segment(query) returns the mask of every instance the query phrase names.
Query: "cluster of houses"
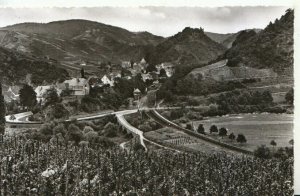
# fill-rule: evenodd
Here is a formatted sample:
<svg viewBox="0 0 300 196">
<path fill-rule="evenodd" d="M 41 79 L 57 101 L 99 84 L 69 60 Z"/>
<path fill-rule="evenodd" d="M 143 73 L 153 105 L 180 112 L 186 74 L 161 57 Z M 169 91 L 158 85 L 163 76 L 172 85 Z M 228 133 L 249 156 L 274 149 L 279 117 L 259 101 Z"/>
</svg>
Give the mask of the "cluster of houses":
<svg viewBox="0 0 300 196">
<path fill-rule="evenodd" d="M 101 75 L 92 75 L 87 78 L 79 77 L 70 79 L 63 82 L 50 85 L 38 86 L 34 89 L 37 97 L 37 102 L 43 104 L 45 100 L 45 94 L 49 89 L 54 88 L 59 95 L 63 95 L 63 93 L 67 93 L 68 96 L 80 96 L 89 95 L 91 87 L 99 86 L 100 87 L 104 86 L 113 87 L 117 78 L 121 78 L 130 79 L 138 74 L 141 74 L 143 82 L 150 80 L 154 81 L 153 84 L 157 84 L 160 77 L 159 75 L 161 70 L 164 69 L 167 77 L 171 77 L 174 72 L 174 68 L 173 64 L 169 63 L 163 63 L 155 66 L 157 71 L 147 72 L 146 71 L 148 65 L 144 58 L 138 63 L 134 63 L 127 61 L 123 61 L 121 64 L 121 68 L 116 68 L 112 66 L 108 65 L 106 73 Z M 16 86 L 11 86 L 7 91 L 8 96 L 10 100 L 19 101 L 19 92 L 20 88 Z M 139 99 L 141 93 L 139 89 L 134 89 L 133 96 L 134 94 L 135 99 Z M 122 68 L 127 70 L 127 74 L 122 74 Z"/>
<path fill-rule="evenodd" d="M 175 70 L 174 65 L 171 63 L 162 63 L 155 66 L 156 70 L 156 71 L 147 72 L 146 70 L 149 65 L 148 64 L 145 60 L 144 57 L 139 63 L 135 63 L 128 61 L 123 61 L 121 64 L 122 68 L 123 68 L 131 72 L 131 75 L 134 76 L 140 73 L 144 82 L 145 82 L 148 80 L 153 80 L 155 81 L 159 79 L 160 75 L 162 69 L 164 69 L 166 74 L 166 77 L 170 77 L 174 74 Z"/>
</svg>

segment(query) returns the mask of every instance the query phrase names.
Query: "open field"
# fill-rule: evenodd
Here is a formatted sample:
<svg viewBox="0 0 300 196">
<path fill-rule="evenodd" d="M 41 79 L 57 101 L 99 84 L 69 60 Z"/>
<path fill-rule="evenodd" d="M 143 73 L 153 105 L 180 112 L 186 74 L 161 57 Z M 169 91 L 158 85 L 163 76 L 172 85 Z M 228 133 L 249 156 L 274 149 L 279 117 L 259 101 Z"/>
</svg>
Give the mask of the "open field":
<svg viewBox="0 0 300 196">
<path fill-rule="evenodd" d="M 247 148 L 252 150 L 261 145 L 265 145 L 270 146 L 270 141 L 275 140 L 277 144 L 277 147 L 282 147 L 289 146 L 289 140 L 293 139 L 293 114 L 241 114 L 239 115 L 230 115 L 219 117 L 214 117 L 199 121 L 193 123 L 196 128 L 201 123 L 203 124 L 206 132 L 210 132 L 209 131 L 210 126 L 214 124 L 219 128 L 224 127 L 229 129 L 228 135 L 232 132 L 237 136 L 237 134 L 244 134 L 247 140 L 247 144 L 243 144 L 242 147 Z M 221 139 L 225 142 L 230 142 L 229 139 Z M 219 138 L 218 135 L 214 137 Z"/>
</svg>

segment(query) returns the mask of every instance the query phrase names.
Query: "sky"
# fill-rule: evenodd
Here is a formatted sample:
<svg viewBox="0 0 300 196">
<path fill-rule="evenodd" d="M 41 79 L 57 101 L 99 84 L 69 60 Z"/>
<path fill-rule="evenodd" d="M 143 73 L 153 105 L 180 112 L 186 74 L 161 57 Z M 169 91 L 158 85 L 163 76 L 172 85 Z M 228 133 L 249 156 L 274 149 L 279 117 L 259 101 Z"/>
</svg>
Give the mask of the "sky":
<svg viewBox="0 0 300 196">
<path fill-rule="evenodd" d="M 260 7 L 177 7 L 158 7 L 149 6 L 145 7 L 84 7 L 62 8 L 55 7 L 49 8 L 0 8 L 0 27 L 25 22 L 39 22 L 43 23 L 60 20 L 75 19 L 86 19 L 124 28 L 128 30 L 136 32 L 141 31 L 147 31 L 157 35 L 167 37 L 175 34 L 188 26 L 196 28 L 202 27 L 206 31 L 220 33 L 233 33 L 243 29 L 256 28 L 264 28 L 270 22 L 283 15 L 288 7 L 277 7 L 273 6 L 267 7 L 260 6 Z"/>
</svg>

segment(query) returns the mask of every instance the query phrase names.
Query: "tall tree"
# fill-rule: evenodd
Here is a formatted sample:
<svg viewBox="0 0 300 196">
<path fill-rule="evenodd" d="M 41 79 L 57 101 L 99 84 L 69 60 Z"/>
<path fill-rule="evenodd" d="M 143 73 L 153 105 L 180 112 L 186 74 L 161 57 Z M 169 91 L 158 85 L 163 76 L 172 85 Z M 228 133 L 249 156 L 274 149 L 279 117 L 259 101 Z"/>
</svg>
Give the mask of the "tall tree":
<svg viewBox="0 0 300 196">
<path fill-rule="evenodd" d="M 139 89 L 142 93 L 144 93 L 146 88 L 146 84 L 143 82 L 141 74 L 137 74 L 134 78 L 134 87 Z"/>
<path fill-rule="evenodd" d="M 210 133 L 217 133 L 218 131 L 218 129 L 216 125 L 212 125 L 210 128 Z"/>
<path fill-rule="evenodd" d="M 278 144 L 274 141 L 276 140 L 272 140 L 270 143 L 271 146 L 272 144 L 273 148 L 274 150 L 274 147 Z"/>
<path fill-rule="evenodd" d="M 151 64 L 147 66 L 146 71 L 149 72 L 157 71 L 156 67 L 153 65 Z"/>
<path fill-rule="evenodd" d="M 224 138 L 222 137 L 227 135 L 227 129 L 223 127 L 221 128 L 220 128 L 219 132 L 219 136 L 222 136 L 220 137 Z"/>
<path fill-rule="evenodd" d="M 22 89 L 21 88 L 19 93 L 20 95 L 20 101 L 21 105 L 25 106 L 26 107 L 31 108 L 35 105 L 36 105 L 37 100 L 36 99 L 36 93 L 31 86 L 30 86 L 26 84 L 25 84 Z"/>
<path fill-rule="evenodd" d="M 0 82 L 0 134 L 3 134 L 4 133 L 5 117 L 6 110 L 5 107 L 4 98 L 2 94 L 2 85 Z"/>
<path fill-rule="evenodd" d="M 234 133 L 231 133 L 229 136 L 230 141 L 231 140 L 234 140 L 236 136 L 235 137 Z"/>
<path fill-rule="evenodd" d="M 81 78 L 85 78 L 85 72 L 83 68 L 81 68 Z"/>
<path fill-rule="evenodd" d="M 205 134 L 205 130 L 203 124 L 199 124 L 197 131 L 197 132 L 201 134 Z"/>
<path fill-rule="evenodd" d="M 165 69 L 161 69 L 159 75 L 161 77 L 167 77 Z"/>
</svg>

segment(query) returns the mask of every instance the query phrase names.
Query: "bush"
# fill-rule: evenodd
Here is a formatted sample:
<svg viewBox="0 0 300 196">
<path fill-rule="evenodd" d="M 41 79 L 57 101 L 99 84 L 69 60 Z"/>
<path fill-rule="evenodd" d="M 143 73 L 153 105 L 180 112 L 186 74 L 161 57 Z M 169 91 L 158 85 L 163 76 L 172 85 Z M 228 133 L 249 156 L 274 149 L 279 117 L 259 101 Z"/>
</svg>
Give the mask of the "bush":
<svg viewBox="0 0 300 196">
<path fill-rule="evenodd" d="M 5 132 L 5 126 L 4 125 L 0 125 L 0 135 L 3 135 Z"/>
<path fill-rule="evenodd" d="M 152 130 L 156 130 L 162 127 L 161 126 L 161 125 L 154 121 L 155 120 L 151 120 L 149 121 L 149 125 L 150 125 Z"/>
<path fill-rule="evenodd" d="M 107 138 L 103 137 L 99 136 L 101 137 L 97 137 L 95 142 L 101 144 L 102 147 L 106 148 L 110 148 L 114 146 L 116 146 L 114 145 L 116 144 Z"/>
<path fill-rule="evenodd" d="M 275 107 L 270 107 L 266 109 L 266 112 L 275 113 L 285 113 L 286 111 L 286 109 L 280 106 L 273 106 Z"/>
<path fill-rule="evenodd" d="M 191 124 L 186 124 L 186 129 L 190 130 L 194 130 L 193 129 Z"/>
<path fill-rule="evenodd" d="M 203 126 L 203 124 L 199 124 L 197 131 L 199 134 L 205 134 L 205 130 Z"/>
<path fill-rule="evenodd" d="M 98 135 L 98 133 L 94 131 L 90 131 L 88 133 L 87 131 L 84 135 L 84 137 L 88 142 L 92 143 L 95 143 L 97 139 Z"/>
<path fill-rule="evenodd" d="M 92 97 L 88 95 L 87 95 L 83 97 L 81 101 L 80 107 L 82 111 L 90 113 L 91 112 L 98 110 L 101 104 L 100 100 L 96 98 Z"/>
<path fill-rule="evenodd" d="M 152 131 L 152 127 L 147 124 L 141 124 L 143 125 L 139 125 L 138 128 L 139 129 L 143 131 L 143 132 L 147 132 Z"/>
<path fill-rule="evenodd" d="M 259 158 L 261 158 L 268 159 L 272 157 L 272 155 L 270 149 L 264 145 L 263 145 L 259 147 L 254 151 L 254 155 Z"/>
<path fill-rule="evenodd" d="M 116 137 L 117 135 L 118 126 L 110 122 L 108 123 L 104 126 L 104 136 L 109 137 Z"/>
<path fill-rule="evenodd" d="M 229 139 L 234 140 L 236 136 L 235 137 L 234 133 L 232 133 L 229 135 Z"/>
<path fill-rule="evenodd" d="M 169 111 L 164 111 L 160 114 L 163 116 L 168 119 L 170 119 L 171 115 L 171 112 Z"/>
<path fill-rule="evenodd" d="M 186 115 L 188 119 L 193 120 L 201 120 L 204 118 L 202 116 L 199 112 L 189 111 Z"/>
<path fill-rule="evenodd" d="M 66 109 L 65 108 L 63 104 L 61 103 L 56 103 L 53 108 L 52 113 L 54 118 L 56 119 L 67 118 L 69 115 L 69 111 Z"/>
<path fill-rule="evenodd" d="M 52 124 L 48 123 L 44 124 L 43 124 L 39 130 L 41 134 L 42 133 L 44 135 L 52 135 L 53 133 L 53 129 Z"/>
<path fill-rule="evenodd" d="M 187 100 L 188 105 L 192 106 L 196 106 L 199 105 L 198 101 L 194 99 L 188 99 L 188 102 Z"/>
<path fill-rule="evenodd" d="M 165 91 L 162 87 L 162 89 L 158 90 L 156 95 L 158 100 L 162 100 L 163 99 L 167 102 L 172 102 L 174 100 L 174 96 L 170 91 L 166 90 Z"/>
<path fill-rule="evenodd" d="M 190 121 L 184 117 L 181 118 L 176 120 L 178 123 L 188 123 Z"/>
<path fill-rule="evenodd" d="M 81 140 L 82 142 L 83 136 L 83 135 L 79 128 L 80 127 L 78 127 L 74 124 L 73 123 L 69 125 L 68 129 L 67 138 L 72 141 L 74 141 L 77 146 Z"/>
<path fill-rule="evenodd" d="M 272 140 L 270 143 L 270 145 L 272 145 L 274 147 L 278 144 L 274 141 L 276 140 Z"/>
<path fill-rule="evenodd" d="M 145 149 L 139 142 L 135 142 L 133 146 L 133 150 L 136 151 L 141 151 L 139 150 L 145 151 Z"/>
<path fill-rule="evenodd" d="M 60 133 L 64 136 L 65 136 L 66 132 L 66 130 L 63 124 L 59 124 L 53 128 L 53 134 L 56 135 Z"/>
<path fill-rule="evenodd" d="M 126 133 L 125 138 L 128 139 L 132 139 L 134 137 L 132 133 L 130 132 L 131 133 Z"/>
<path fill-rule="evenodd" d="M 35 119 L 33 115 L 28 117 L 28 121 L 35 121 Z"/>
<path fill-rule="evenodd" d="M 93 128 L 89 126 L 85 126 L 83 132 L 86 133 L 94 131 L 94 129 Z"/>
<path fill-rule="evenodd" d="M 71 107 L 75 107 L 75 108 L 77 111 L 79 106 L 79 102 L 76 98 L 76 100 L 68 102 L 68 103 Z"/>
<path fill-rule="evenodd" d="M 280 158 L 284 159 L 288 158 L 288 156 L 285 149 L 283 148 L 279 148 L 274 154 L 273 156 L 276 158 Z"/>
<path fill-rule="evenodd" d="M 181 110 L 172 110 L 170 116 L 171 120 L 179 119 L 179 118 L 183 117 L 183 113 L 185 113 Z"/>
<path fill-rule="evenodd" d="M 216 104 L 210 104 L 208 110 L 202 114 L 206 115 L 204 116 L 213 116 L 220 115 L 220 112 L 219 114 L 218 108 Z"/>
</svg>

